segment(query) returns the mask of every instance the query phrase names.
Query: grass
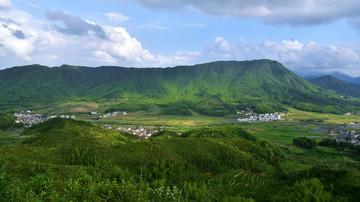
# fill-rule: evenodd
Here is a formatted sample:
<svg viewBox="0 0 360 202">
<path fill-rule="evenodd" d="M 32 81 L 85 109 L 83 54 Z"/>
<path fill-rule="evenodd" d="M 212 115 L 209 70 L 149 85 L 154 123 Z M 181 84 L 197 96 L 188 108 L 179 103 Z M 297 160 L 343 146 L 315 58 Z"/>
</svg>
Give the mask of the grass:
<svg viewBox="0 0 360 202">
<path fill-rule="evenodd" d="M 161 128 L 175 130 L 181 132 L 192 129 L 200 127 L 216 125 L 223 125 L 236 124 L 236 118 L 224 117 L 218 117 L 199 115 L 186 116 L 164 115 L 156 115 L 148 114 L 140 112 L 134 112 L 127 115 L 118 115 L 114 117 L 113 116 L 95 121 L 91 121 L 99 125 L 109 124 L 113 127 L 124 126 L 141 126 L 149 128 Z M 88 117 L 87 114 L 79 117 L 84 118 Z M 94 117 L 99 117 L 97 116 L 91 116 Z"/>
<path fill-rule="evenodd" d="M 1 131 L 0 129 L 0 146 L 3 145 L 14 144 L 21 140 L 20 136 L 22 131 L 23 130 L 6 131 Z"/>
<path fill-rule="evenodd" d="M 289 122 L 283 121 L 285 122 L 261 122 L 249 124 L 243 124 L 243 128 L 253 133 L 256 137 L 280 144 L 288 145 L 292 144 L 292 138 L 297 137 L 328 136 L 325 132 L 323 133 L 315 133 L 314 128 L 319 127 L 311 124 L 295 122 Z M 323 126 L 326 127 L 328 126 Z"/>
<path fill-rule="evenodd" d="M 292 108 L 290 108 L 288 114 L 289 116 L 285 119 L 287 120 L 292 119 L 295 121 L 297 121 L 309 119 L 314 119 L 323 120 L 324 123 L 333 124 L 344 124 L 344 123 L 348 124 L 356 122 L 360 120 L 360 116 L 356 115 L 342 115 L 328 114 L 322 113 L 308 112 L 299 110 Z"/>
</svg>

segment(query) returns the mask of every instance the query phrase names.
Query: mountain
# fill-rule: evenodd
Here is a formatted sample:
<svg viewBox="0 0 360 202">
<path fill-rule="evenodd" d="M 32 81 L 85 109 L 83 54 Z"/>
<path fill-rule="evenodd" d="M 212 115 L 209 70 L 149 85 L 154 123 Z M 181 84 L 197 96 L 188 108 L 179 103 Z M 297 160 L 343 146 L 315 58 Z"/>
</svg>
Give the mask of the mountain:
<svg viewBox="0 0 360 202">
<path fill-rule="evenodd" d="M 346 74 L 339 72 L 332 72 L 334 73 L 330 73 L 329 75 L 339 80 L 344 81 L 351 83 L 355 83 L 352 81 L 354 81 L 354 77 L 352 77 Z"/>
<path fill-rule="evenodd" d="M 298 73 L 298 75 L 299 75 L 305 79 L 308 80 L 312 80 L 318 78 L 322 76 L 326 76 L 329 75 L 339 80 L 344 81 L 349 83 L 353 83 L 359 85 L 360 85 L 360 77 L 354 77 L 350 76 L 347 74 L 340 72 L 333 72 L 329 73 L 319 72 L 314 72 L 312 73 L 306 73 L 308 74 Z"/>
<path fill-rule="evenodd" d="M 310 83 L 292 72 L 276 61 L 266 60 L 255 60 L 253 61 L 222 61 L 190 66 L 180 66 L 172 68 L 143 68 L 105 67 L 92 68 L 66 65 L 51 68 L 38 65 L 34 65 L 10 68 L 0 71 L 0 108 L 5 109 L 10 106 L 27 106 L 42 103 L 55 103 L 70 100 L 84 100 L 102 102 L 110 100 L 116 100 L 118 104 L 111 107 L 107 110 L 121 110 L 132 111 L 153 109 L 166 114 L 189 114 L 193 111 L 210 115 L 223 115 L 234 111 L 239 108 L 249 108 L 260 113 L 285 110 L 284 105 L 288 105 L 301 109 L 337 113 L 345 109 L 341 106 L 350 104 L 336 95 Z"/>
<path fill-rule="evenodd" d="M 310 81 L 310 82 L 325 89 L 331 90 L 336 92 L 338 94 L 343 96 L 360 97 L 360 85 L 356 85 L 356 84 L 346 82 L 338 79 L 332 76 L 328 75 L 324 76 L 322 76 L 308 81 Z"/>
</svg>

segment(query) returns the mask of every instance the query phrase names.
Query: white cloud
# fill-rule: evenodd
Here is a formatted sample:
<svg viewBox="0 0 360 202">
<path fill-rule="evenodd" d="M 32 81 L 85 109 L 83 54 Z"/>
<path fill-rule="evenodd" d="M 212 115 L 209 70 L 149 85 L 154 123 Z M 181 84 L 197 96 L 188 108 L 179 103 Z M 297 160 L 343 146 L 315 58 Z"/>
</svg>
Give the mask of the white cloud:
<svg viewBox="0 0 360 202">
<path fill-rule="evenodd" d="M 118 26 L 106 26 L 97 24 L 63 12 L 51 12 L 51 19 L 64 21 L 64 27 L 57 27 L 51 22 L 42 21 L 25 12 L 11 8 L 0 11 L 0 66 L 5 67 L 33 63 L 37 63 L 52 66 L 65 64 L 96 66 L 100 65 L 139 66 L 145 67 L 154 66 L 163 67 L 199 63 L 220 60 L 237 60 L 268 59 L 277 60 L 289 68 L 296 71 L 325 71 L 334 70 L 360 76 L 360 44 L 341 44 L 323 45 L 312 41 L 305 43 L 293 40 L 284 40 L 279 42 L 266 39 L 257 43 L 251 43 L 243 39 L 236 43 L 231 43 L 222 37 L 216 37 L 213 42 L 206 43 L 202 51 L 178 51 L 170 55 L 155 54 L 143 47 L 140 41 L 129 34 L 125 28 Z"/>
<path fill-rule="evenodd" d="M 35 28 L 41 26 L 41 24 L 38 24 L 36 20 L 32 21 L 32 16 L 24 12 L 12 9 L 8 9 L 1 12 L 0 17 L 0 56 L 11 56 L 11 58 L 20 58 L 29 61 L 32 59 L 28 55 L 35 50 L 35 42 L 38 41 L 40 33 Z M 10 19 L 9 16 L 13 16 Z"/>
<path fill-rule="evenodd" d="M 335 71 L 346 72 L 352 74 L 360 75 L 360 48 L 356 48 L 356 44 L 322 45 L 312 41 L 304 44 L 298 41 L 290 40 L 283 40 L 282 42 L 278 42 L 265 39 L 264 41 L 257 43 L 248 43 L 245 39 L 241 39 L 240 42 L 231 45 L 227 40 L 221 37 L 217 37 L 213 42 L 206 44 L 200 57 L 202 61 L 225 60 L 238 60 L 269 59 L 276 60 L 282 63 L 287 67 L 295 71 L 301 72 L 320 71 L 327 71 L 331 70 Z"/>
<path fill-rule="evenodd" d="M 7 9 L 11 8 L 11 1 L 9 0 L 0 0 L 0 10 L 3 9 Z"/>
<path fill-rule="evenodd" d="M 123 23 L 129 20 L 130 18 L 119 13 L 112 12 L 104 14 L 110 21 L 111 22 L 114 24 L 118 24 Z"/>
<path fill-rule="evenodd" d="M 103 51 L 93 51 L 92 54 L 96 59 L 102 62 L 107 63 L 116 63 L 116 59 L 112 57 L 112 56 L 107 53 Z"/>
<path fill-rule="evenodd" d="M 142 47 L 140 41 L 130 35 L 124 27 L 104 26 L 91 22 L 61 11 L 52 12 L 47 10 L 46 15 L 51 20 L 57 20 L 63 22 L 63 26 L 58 25 L 35 19 L 31 14 L 14 9 L 8 9 L 0 13 L 0 64 L 10 66 L 32 63 L 37 63 L 52 66 L 64 64 L 73 64 L 94 66 L 108 64 L 126 66 L 167 66 L 177 64 L 183 64 L 189 62 L 190 55 L 182 54 L 175 54 L 171 56 L 158 55 L 154 55 L 148 50 Z"/>
<path fill-rule="evenodd" d="M 173 1 L 165 0 L 132 0 L 136 3 L 152 9 L 162 9 L 179 10 L 188 8 L 192 8 L 206 14 L 217 16 L 231 16 L 241 18 L 260 18 L 264 23 L 275 24 L 289 23 L 296 25 L 307 25 L 331 22 L 343 18 L 350 18 L 354 16 L 359 16 L 360 4 L 360 0 L 287 0 L 221 0 L 196 0 L 198 1 L 180 0 Z"/>
</svg>

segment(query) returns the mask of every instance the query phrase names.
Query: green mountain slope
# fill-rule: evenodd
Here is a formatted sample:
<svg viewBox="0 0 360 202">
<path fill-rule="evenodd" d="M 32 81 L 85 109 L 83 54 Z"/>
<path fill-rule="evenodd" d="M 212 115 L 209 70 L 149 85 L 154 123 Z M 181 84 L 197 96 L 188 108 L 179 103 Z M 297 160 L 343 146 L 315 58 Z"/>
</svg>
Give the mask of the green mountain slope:
<svg viewBox="0 0 360 202">
<path fill-rule="evenodd" d="M 350 83 L 340 80 L 328 75 L 324 76 L 322 76 L 314 79 L 308 80 L 312 83 L 325 89 L 331 90 L 334 91 L 340 95 L 346 96 L 359 97 L 360 97 L 360 86 L 352 83 Z"/>
<path fill-rule="evenodd" d="M 11 105 L 15 106 L 24 104 L 60 102 L 66 100 L 84 100 L 95 101 L 118 100 L 118 104 L 107 110 L 124 110 L 131 111 L 151 109 L 159 109 L 160 113 L 181 114 L 185 115 L 191 114 L 191 110 L 204 114 L 213 115 L 223 115 L 229 113 L 233 113 L 236 108 L 250 108 L 258 112 L 284 111 L 284 105 L 288 105 L 302 109 L 336 113 L 342 110 L 344 105 L 354 104 L 341 99 L 336 95 L 312 84 L 298 76 L 277 62 L 269 60 L 215 62 L 191 66 L 182 66 L 171 68 L 139 68 L 105 67 L 94 68 L 70 66 L 66 65 L 52 68 L 36 65 L 12 68 L 0 71 L 0 107 L 5 107 Z"/>
</svg>

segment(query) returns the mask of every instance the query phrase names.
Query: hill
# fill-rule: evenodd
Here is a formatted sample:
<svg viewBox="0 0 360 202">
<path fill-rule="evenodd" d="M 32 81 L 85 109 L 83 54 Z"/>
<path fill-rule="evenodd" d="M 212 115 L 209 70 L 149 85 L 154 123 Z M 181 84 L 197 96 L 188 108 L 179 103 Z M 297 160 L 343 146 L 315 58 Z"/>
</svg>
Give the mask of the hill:
<svg viewBox="0 0 360 202">
<path fill-rule="evenodd" d="M 222 61 L 190 66 L 180 66 L 172 68 L 138 68 L 106 67 L 90 68 L 65 65 L 51 68 L 37 65 L 10 68 L 0 71 L 0 108 L 5 109 L 11 106 L 30 106 L 37 103 L 54 103 L 69 100 L 79 100 L 103 102 L 115 99 L 118 103 L 106 111 L 121 110 L 132 111 L 153 109 L 165 114 L 176 114 L 189 115 L 193 111 L 209 115 L 221 115 L 232 113 L 237 109 L 249 108 L 260 113 L 286 110 L 284 105 L 289 105 L 300 109 L 323 112 L 339 113 L 344 110 L 343 106 L 350 106 L 355 104 L 341 99 L 336 95 L 310 83 L 287 69 L 278 62 L 269 60 L 256 60 L 252 61 Z"/>
<path fill-rule="evenodd" d="M 28 137 L 20 144 L 0 148 L 0 163 L 7 162 L 0 170 L 2 187 L 0 194 L 4 200 L 36 200 L 87 200 L 92 201 L 113 200 L 120 196 L 122 201 L 133 201 L 132 197 L 138 197 L 137 201 L 153 199 L 152 192 L 160 192 L 159 187 L 172 185 L 169 191 L 171 195 L 175 185 L 184 192 L 179 195 L 186 200 L 201 200 L 205 198 L 216 200 L 228 195 L 227 183 L 231 183 L 227 179 L 219 187 L 216 176 L 220 178 L 231 177 L 241 171 L 244 176 L 244 182 L 250 183 L 267 193 L 266 189 L 274 182 L 268 177 L 262 176 L 261 173 L 266 172 L 273 173 L 285 155 L 279 148 L 264 141 L 259 141 L 254 137 L 250 140 L 242 138 L 242 134 L 251 135 L 239 127 L 225 128 L 234 134 L 226 138 L 216 137 L 216 139 L 209 137 L 195 138 L 191 133 L 199 133 L 202 129 L 190 132 L 190 137 L 173 136 L 172 138 L 161 138 L 162 135 L 146 140 L 139 140 L 133 135 L 110 130 L 106 130 L 86 122 L 66 119 L 52 119 L 46 122 L 38 124 L 24 131 L 23 135 Z M 243 183 L 236 185 L 236 189 L 248 189 Z M 255 180 L 246 179 L 246 175 L 251 176 Z M 216 182 L 208 181 L 209 177 L 213 178 Z M 11 189 L 16 185 L 18 189 Z M 238 195 L 234 189 L 233 194 Z M 216 131 L 221 132 L 221 127 Z M 211 192 L 217 189 L 217 193 Z M 158 199 L 154 201 L 165 201 Z"/>
<path fill-rule="evenodd" d="M 346 82 L 338 79 L 332 76 L 328 75 L 324 76 L 322 76 L 314 79 L 308 80 L 312 83 L 325 89 L 331 90 L 335 92 L 340 95 L 347 96 L 356 97 L 360 97 L 360 85 L 358 85 L 351 83 Z"/>
<path fill-rule="evenodd" d="M 26 129 L 22 135 L 27 136 L 20 144 L 0 146 L 0 201 L 7 201 L 197 201 L 269 201 L 284 201 L 293 200 L 300 201 L 306 198 L 321 201 L 355 201 L 359 196 L 359 176 L 352 170 L 343 169 L 350 165 L 328 167 L 321 165 L 312 166 L 306 165 L 305 156 L 313 164 L 313 157 L 307 153 L 294 154 L 287 148 L 283 149 L 278 146 L 257 138 L 240 127 L 232 126 L 200 128 L 178 135 L 170 131 L 161 132 L 157 135 L 146 140 L 139 140 L 133 135 L 112 130 L 107 130 L 83 121 L 56 118 Z M 314 149 L 309 152 L 320 152 Z M 294 159 L 287 158 L 294 155 Z"/>
</svg>

